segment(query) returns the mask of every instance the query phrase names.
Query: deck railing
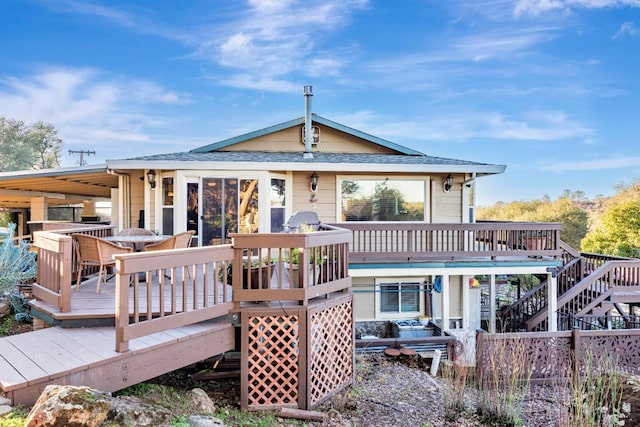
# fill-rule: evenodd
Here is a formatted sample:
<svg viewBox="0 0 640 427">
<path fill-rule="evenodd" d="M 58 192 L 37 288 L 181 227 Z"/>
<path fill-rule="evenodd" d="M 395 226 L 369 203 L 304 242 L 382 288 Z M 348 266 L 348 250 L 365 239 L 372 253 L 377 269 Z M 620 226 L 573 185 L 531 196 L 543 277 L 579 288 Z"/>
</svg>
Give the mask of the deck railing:
<svg viewBox="0 0 640 427">
<path fill-rule="evenodd" d="M 351 232 L 329 226 L 321 226 L 321 232 L 265 234 L 233 234 L 234 260 L 233 278 L 234 300 L 237 308 L 245 301 L 297 301 L 304 305 L 314 298 L 349 289 L 352 283 L 348 278 L 349 249 L 348 245 L 351 238 Z M 234 268 L 242 264 L 243 268 Z M 247 268 L 254 265 L 253 269 Z"/>
<path fill-rule="evenodd" d="M 347 231 L 327 229 L 321 233 L 280 234 L 232 234 L 233 245 L 227 245 L 125 254 L 116 256 L 116 351 L 128 351 L 130 340 L 161 331 L 228 315 L 233 308 L 239 308 L 243 302 L 250 302 L 295 301 L 305 305 L 311 299 L 350 289 L 351 282 L 348 276 L 348 243 L 351 233 Z M 296 256 L 299 264 L 309 268 L 294 271 L 292 262 Z M 254 273 L 242 267 L 257 264 Z M 300 282 L 293 284 L 296 274 Z"/>
<path fill-rule="evenodd" d="M 415 222 L 399 223 L 364 223 L 346 222 L 333 225 L 353 231 L 353 237 L 350 243 L 350 261 L 363 263 L 384 261 L 393 262 L 440 260 L 449 260 L 478 257 L 489 257 L 494 260 L 500 257 L 560 257 L 562 253 L 560 246 L 560 237 L 561 223 L 513 223 L 507 222 L 444 224 Z"/>
<path fill-rule="evenodd" d="M 70 235 L 75 233 L 91 235 L 101 237 L 112 235 L 114 226 L 90 226 L 79 224 L 74 224 L 78 228 L 67 228 L 50 231 L 38 231 L 33 233 L 33 247 L 38 250 L 37 265 L 37 280 L 32 286 L 33 296 L 59 308 L 61 312 L 69 312 L 71 308 L 71 284 L 77 273 L 77 258 Z M 88 269 L 87 274 L 92 272 Z M 64 224 L 68 226 L 69 222 Z"/>
<path fill-rule="evenodd" d="M 234 252 L 230 245 L 203 247 L 134 253 L 116 256 L 116 351 L 121 352 L 129 350 L 129 340 L 162 331 L 221 317 L 227 315 L 233 306 L 231 299 L 232 290 L 221 271 L 225 271 L 228 264 L 233 262 Z"/>
</svg>

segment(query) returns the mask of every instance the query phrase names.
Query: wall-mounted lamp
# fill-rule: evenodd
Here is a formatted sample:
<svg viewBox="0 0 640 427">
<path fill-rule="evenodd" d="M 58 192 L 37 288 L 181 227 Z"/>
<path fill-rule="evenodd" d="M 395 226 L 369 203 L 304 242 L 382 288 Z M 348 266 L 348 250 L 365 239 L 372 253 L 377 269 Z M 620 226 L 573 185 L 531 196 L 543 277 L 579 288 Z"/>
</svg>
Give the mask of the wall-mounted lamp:
<svg viewBox="0 0 640 427">
<path fill-rule="evenodd" d="M 310 178 L 310 188 L 311 196 L 310 201 L 313 202 L 317 201 L 317 197 L 318 183 L 319 177 L 316 172 L 313 172 L 313 173 Z"/>
<path fill-rule="evenodd" d="M 150 185 L 151 189 L 155 189 L 156 185 L 156 173 L 154 169 L 152 169 L 147 172 L 147 179 Z"/>
<path fill-rule="evenodd" d="M 453 182 L 454 180 L 451 174 L 450 174 L 445 178 L 444 185 L 444 192 L 448 193 L 450 191 L 453 186 Z"/>
</svg>

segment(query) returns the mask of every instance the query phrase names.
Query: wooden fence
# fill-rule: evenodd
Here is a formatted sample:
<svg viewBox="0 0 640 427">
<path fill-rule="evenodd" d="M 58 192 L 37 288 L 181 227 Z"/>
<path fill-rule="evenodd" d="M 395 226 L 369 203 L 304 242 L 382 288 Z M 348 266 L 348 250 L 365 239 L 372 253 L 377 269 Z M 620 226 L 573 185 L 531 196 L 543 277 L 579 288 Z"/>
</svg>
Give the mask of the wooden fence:
<svg viewBox="0 0 640 427">
<path fill-rule="evenodd" d="M 478 332 L 476 339 L 476 371 L 478 379 L 495 377 L 499 371 L 512 372 L 510 368 L 513 364 L 520 364 L 524 376 L 528 377 L 532 383 L 550 384 L 567 379 L 571 372 L 582 372 L 586 369 L 591 369 L 600 362 L 608 367 L 612 366 L 621 371 L 636 375 L 640 373 L 640 359 L 637 355 L 640 351 L 640 329 L 626 330 L 586 331 L 575 329 L 571 331 L 559 332 L 542 332 L 495 334 Z"/>
</svg>

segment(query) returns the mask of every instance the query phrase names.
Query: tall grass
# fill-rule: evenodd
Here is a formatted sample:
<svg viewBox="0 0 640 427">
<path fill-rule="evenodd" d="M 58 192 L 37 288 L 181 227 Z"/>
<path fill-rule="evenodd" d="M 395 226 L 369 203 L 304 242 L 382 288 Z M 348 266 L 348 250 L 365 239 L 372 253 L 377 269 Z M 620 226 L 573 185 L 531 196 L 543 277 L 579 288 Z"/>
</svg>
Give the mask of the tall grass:
<svg viewBox="0 0 640 427">
<path fill-rule="evenodd" d="M 622 407 L 622 395 L 624 383 L 624 377 L 621 371 L 616 357 L 606 353 L 596 353 L 588 351 L 581 360 L 575 362 L 573 368 L 568 370 L 563 395 L 559 398 L 563 399 L 565 409 L 559 417 L 559 426 L 564 427 L 602 427 L 624 425 L 620 423 L 625 417 Z"/>
<path fill-rule="evenodd" d="M 453 355 L 453 361 L 444 361 L 441 365 L 441 374 L 444 380 L 440 389 L 445 417 L 449 420 L 454 420 L 461 414 L 473 412 L 475 401 L 475 371 L 474 367 L 475 363 L 471 356 L 473 353 L 465 350 L 465 346 L 470 346 L 475 344 L 469 339 L 464 339 L 464 342 L 456 341 L 456 348 Z"/>
<path fill-rule="evenodd" d="M 502 426 L 522 426 L 522 415 L 525 397 L 529 389 L 530 381 L 533 369 L 527 356 L 527 345 L 524 339 L 516 338 L 514 339 L 493 341 L 490 350 L 486 352 L 483 364 L 483 369 L 478 378 L 478 390 L 477 411 L 483 421 L 489 425 Z"/>
</svg>

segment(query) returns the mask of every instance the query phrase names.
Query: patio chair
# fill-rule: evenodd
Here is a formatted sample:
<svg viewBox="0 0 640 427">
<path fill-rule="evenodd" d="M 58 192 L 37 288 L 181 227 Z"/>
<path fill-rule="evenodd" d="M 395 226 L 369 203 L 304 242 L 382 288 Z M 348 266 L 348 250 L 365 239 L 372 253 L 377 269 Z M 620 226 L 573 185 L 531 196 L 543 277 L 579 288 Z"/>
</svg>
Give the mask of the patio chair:
<svg viewBox="0 0 640 427">
<path fill-rule="evenodd" d="M 103 280 L 106 287 L 107 277 L 107 272 L 105 271 L 103 276 L 104 267 L 111 267 L 115 266 L 114 255 L 124 254 L 133 252 L 133 249 L 129 247 L 124 247 L 114 243 L 94 236 L 82 234 L 72 234 L 74 240 L 78 263 L 76 290 L 79 290 L 80 283 L 83 276 L 82 273 L 85 267 L 99 267 L 97 286 L 96 293 L 100 292 L 100 281 Z"/>
<path fill-rule="evenodd" d="M 156 234 L 153 231 L 142 228 L 137 228 L 126 228 L 118 232 L 116 236 L 151 236 Z M 119 243 L 123 246 L 128 246 L 137 251 L 142 251 L 144 248 L 144 243 Z"/>
<path fill-rule="evenodd" d="M 186 248 L 190 247 L 191 241 L 195 231 L 191 230 L 177 234 L 166 239 L 160 242 L 151 244 L 145 246 L 145 251 L 153 251 L 171 249 Z"/>
<path fill-rule="evenodd" d="M 190 247 L 192 238 L 195 233 L 192 229 L 175 235 L 168 238 L 160 242 L 152 244 L 146 245 L 144 251 L 155 251 L 171 249 L 187 248 Z M 189 278 L 192 277 L 188 268 L 187 273 Z"/>
<path fill-rule="evenodd" d="M 285 232 L 303 232 L 308 231 L 303 228 L 308 228 L 313 231 L 317 231 L 320 223 L 317 213 L 314 211 L 297 211 L 291 216 L 286 224 L 284 224 L 284 228 Z"/>
</svg>

